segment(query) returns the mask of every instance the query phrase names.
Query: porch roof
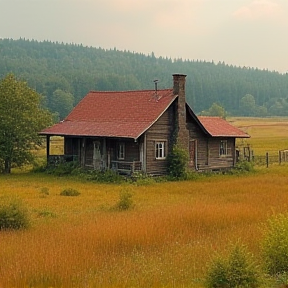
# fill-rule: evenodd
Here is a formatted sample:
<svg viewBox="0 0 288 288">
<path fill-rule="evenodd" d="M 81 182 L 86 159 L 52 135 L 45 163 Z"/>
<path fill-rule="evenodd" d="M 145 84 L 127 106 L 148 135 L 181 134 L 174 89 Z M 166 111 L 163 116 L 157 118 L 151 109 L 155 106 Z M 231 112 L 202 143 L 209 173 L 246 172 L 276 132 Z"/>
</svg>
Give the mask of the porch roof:
<svg viewBox="0 0 288 288">
<path fill-rule="evenodd" d="M 227 121 L 219 117 L 205 116 L 199 116 L 197 117 L 204 129 L 213 137 L 226 137 L 245 138 L 249 138 L 250 136 L 243 131 L 234 126 Z"/>
<path fill-rule="evenodd" d="M 52 126 L 41 131 L 41 135 L 81 136 L 119 137 L 124 138 L 131 138 L 136 139 L 155 123 L 177 97 L 178 96 L 173 94 L 173 89 L 158 90 L 156 95 L 155 90 L 126 91 L 122 92 L 100 92 L 92 91 L 87 94 L 64 120 Z"/>
</svg>

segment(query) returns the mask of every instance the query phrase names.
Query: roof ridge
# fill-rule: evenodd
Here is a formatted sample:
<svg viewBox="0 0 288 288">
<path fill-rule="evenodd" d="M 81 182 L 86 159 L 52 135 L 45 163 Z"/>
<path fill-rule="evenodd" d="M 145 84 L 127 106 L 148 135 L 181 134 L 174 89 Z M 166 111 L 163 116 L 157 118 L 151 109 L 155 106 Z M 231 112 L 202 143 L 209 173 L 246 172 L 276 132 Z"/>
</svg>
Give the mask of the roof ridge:
<svg viewBox="0 0 288 288">
<path fill-rule="evenodd" d="M 154 89 L 144 89 L 142 90 L 131 90 L 115 91 L 104 91 L 92 90 L 88 92 L 91 93 L 109 93 L 109 94 L 113 93 L 113 94 L 117 93 L 121 93 L 138 92 L 149 92 L 149 91 L 153 92 L 156 90 Z M 158 93 L 160 91 L 171 91 L 174 89 L 172 88 L 165 88 L 163 89 L 157 89 Z"/>
<path fill-rule="evenodd" d="M 220 119 L 226 120 L 220 116 L 208 116 L 204 115 L 200 115 L 196 117 L 209 118 L 222 118 Z"/>
</svg>

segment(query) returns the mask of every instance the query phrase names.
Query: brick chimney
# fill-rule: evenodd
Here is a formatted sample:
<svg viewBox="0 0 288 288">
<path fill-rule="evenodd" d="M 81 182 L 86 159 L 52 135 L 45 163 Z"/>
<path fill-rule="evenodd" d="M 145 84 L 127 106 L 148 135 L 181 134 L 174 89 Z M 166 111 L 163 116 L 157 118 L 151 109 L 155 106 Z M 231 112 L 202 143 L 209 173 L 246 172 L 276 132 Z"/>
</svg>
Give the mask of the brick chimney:
<svg viewBox="0 0 288 288">
<path fill-rule="evenodd" d="M 173 94 L 178 96 L 177 118 L 178 122 L 177 144 L 183 149 L 184 149 L 189 152 L 189 132 L 186 125 L 186 106 L 185 85 L 185 81 L 186 75 L 180 74 L 173 74 Z"/>
</svg>

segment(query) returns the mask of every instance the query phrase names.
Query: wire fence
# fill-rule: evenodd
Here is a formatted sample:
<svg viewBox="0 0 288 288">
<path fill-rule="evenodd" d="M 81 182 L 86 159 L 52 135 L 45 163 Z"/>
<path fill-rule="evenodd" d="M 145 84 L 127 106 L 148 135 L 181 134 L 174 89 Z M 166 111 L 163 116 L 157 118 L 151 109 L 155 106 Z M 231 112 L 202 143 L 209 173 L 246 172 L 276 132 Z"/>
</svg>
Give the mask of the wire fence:
<svg viewBox="0 0 288 288">
<path fill-rule="evenodd" d="M 252 156 L 251 160 L 253 161 L 255 165 L 269 167 L 270 164 L 276 164 L 276 163 L 280 164 L 284 163 L 288 163 L 288 150 L 280 150 L 279 152 L 278 150 L 278 155 L 274 152 L 266 152 L 266 154 L 264 155 L 252 155 Z"/>
</svg>

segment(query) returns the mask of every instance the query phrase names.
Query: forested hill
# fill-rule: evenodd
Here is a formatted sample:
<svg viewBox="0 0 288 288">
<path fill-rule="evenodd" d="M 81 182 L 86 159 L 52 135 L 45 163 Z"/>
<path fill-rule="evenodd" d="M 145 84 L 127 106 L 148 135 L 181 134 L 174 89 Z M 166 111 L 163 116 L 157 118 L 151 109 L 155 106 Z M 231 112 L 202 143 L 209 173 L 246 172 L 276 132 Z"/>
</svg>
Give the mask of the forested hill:
<svg viewBox="0 0 288 288">
<path fill-rule="evenodd" d="M 187 74 L 186 90 L 187 100 L 196 113 L 209 109 L 214 102 L 223 107 L 231 115 L 251 116 L 288 115 L 288 74 L 282 74 L 275 72 L 253 68 L 229 66 L 224 63 L 218 63 L 156 57 L 153 52 L 149 55 L 115 50 L 117 49 L 108 50 L 71 44 L 55 43 L 47 41 L 41 42 L 22 39 L 17 40 L 5 39 L 0 39 L 0 79 L 12 72 L 17 78 L 27 81 L 30 86 L 46 97 L 44 103 L 51 111 L 59 113 L 61 119 L 91 90 L 123 90 L 154 89 L 153 80 L 158 79 L 158 89 L 173 87 L 172 74 L 177 73 Z"/>
</svg>

